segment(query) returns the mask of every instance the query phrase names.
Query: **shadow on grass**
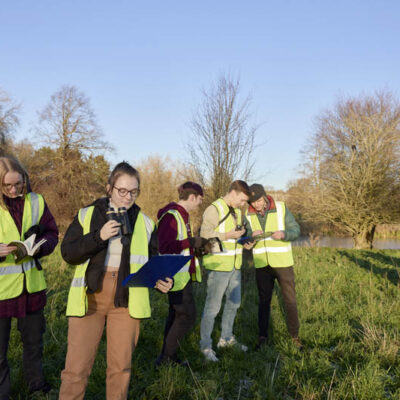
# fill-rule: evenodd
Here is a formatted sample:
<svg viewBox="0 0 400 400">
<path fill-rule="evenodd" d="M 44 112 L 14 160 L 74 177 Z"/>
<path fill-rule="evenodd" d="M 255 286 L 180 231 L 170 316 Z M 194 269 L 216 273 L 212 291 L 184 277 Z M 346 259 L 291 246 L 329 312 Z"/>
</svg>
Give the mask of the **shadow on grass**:
<svg viewBox="0 0 400 400">
<path fill-rule="evenodd" d="M 400 258 L 372 251 L 364 250 L 357 253 L 357 256 L 353 253 L 343 250 L 339 250 L 338 253 L 343 256 L 344 256 L 354 263 L 360 267 L 365 269 L 390 281 L 393 285 L 398 286 L 400 281 Z M 378 264 L 387 265 L 387 266 L 381 266 Z"/>
<path fill-rule="evenodd" d="M 360 342 L 361 341 L 365 331 L 364 327 L 361 323 L 360 319 L 356 318 L 350 318 L 348 322 L 348 323 L 351 328 L 351 335 L 352 339 L 356 342 Z"/>
</svg>

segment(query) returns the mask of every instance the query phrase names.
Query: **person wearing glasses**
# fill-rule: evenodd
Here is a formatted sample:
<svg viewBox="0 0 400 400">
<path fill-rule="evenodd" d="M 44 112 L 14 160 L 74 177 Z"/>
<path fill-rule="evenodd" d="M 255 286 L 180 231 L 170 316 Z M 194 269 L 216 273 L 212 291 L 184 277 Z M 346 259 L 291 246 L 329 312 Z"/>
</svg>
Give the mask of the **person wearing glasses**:
<svg viewBox="0 0 400 400">
<path fill-rule="evenodd" d="M 106 322 L 107 350 L 106 399 L 127 399 L 131 370 L 131 357 L 138 340 L 141 319 L 150 317 L 149 293 L 147 288 L 129 288 L 121 286 L 123 281 L 129 274 L 138 271 L 150 257 L 157 254 L 157 241 L 155 223 L 143 213 L 135 202 L 140 192 L 140 179 L 138 171 L 126 162 L 121 162 L 115 167 L 110 176 L 106 187 L 107 197 L 98 199 L 88 206 L 80 209 L 67 231 L 61 246 L 62 256 L 67 263 L 77 266 L 71 283 L 67 306 L 67 316 L 69 316 L 68 347 L 64 369 L 61 374 L 60 400 L 83 399 L 90 374 L 97 350 Z M 165 294 L 172 286 L 172 280 L 167 277 L 167 281 L 158 281 L 156 288 Z M 115 218 L 119 214 L 125 214 L 128 218 Z"/>
<path fill-rule="evenodd" d="M 0 400 L 9 399 L 11 394 L 10 372 L 7 360 L 7 353 L 10 336 L 12 318 L 17 318 L 17 328 L 21 335 L 23 350 L 23 367 L 25 379 L 30 393 L 37 392 L 48 393 L 51 388 L 45 379 L 42 366 L 43 340 L 43 334 L 45 330 L 45 319 L 43 311 L 46 303 L 46 283 L 39 259 L 52 253 L 58 242 L 58 230 L 54 219 L 42 196 L 31 191 L 27 172 L 17 160 L 11 157 L 5 156 L 0 158 Z M 23 241 L 33 234 L 36 234 L 35 242 L 45 238 L 45 243 L 40 246 L 34 257 L 27 256 L 17 262 L 14 253 L 17 248 L 8 244 L 14 241 Z"/>
</svg>

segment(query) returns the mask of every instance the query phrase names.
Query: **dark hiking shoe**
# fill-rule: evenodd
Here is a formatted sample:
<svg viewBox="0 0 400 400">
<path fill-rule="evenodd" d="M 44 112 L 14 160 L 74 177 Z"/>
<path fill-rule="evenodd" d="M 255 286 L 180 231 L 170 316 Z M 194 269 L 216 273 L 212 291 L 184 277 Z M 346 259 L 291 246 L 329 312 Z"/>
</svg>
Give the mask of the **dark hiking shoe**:
<svg viewBox="0 0 400 400">
<path fill-rule="evenodd" d="M 263 336 L 262 336 L 258 338 L 258 342 L 255 348 L 256 351 L 258 351 L 262 350 L 262 348 L 266 347 L 268 343 L 268 338 Z"/>
<path fill-rule="evenodd" d="M 179 365 L 183 367 L 189 367 L 189 364 L 187 360 L 183 361 L 176 356 L 170 357 L 163 355 L 159 355 L 156 360 L 155 364 L 157 368 L 162 366 L 165 365 L 170 365 L 175 366 Z"/>
<path fill-rule="evenodd" d="M 50 392 L 52 388 L 50 384 L 46 382 L 45 382 L 39 386 L 35 387 L 29 389 L 29 393 L 30 395 L 37 394 L 46 394 Z"/>
</svg>

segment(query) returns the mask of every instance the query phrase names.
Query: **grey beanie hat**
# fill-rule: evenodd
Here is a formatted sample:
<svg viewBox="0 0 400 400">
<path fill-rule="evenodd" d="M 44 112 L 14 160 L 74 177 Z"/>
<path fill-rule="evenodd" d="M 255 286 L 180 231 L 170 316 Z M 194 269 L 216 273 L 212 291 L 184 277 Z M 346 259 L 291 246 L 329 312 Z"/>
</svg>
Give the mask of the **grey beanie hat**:
<svg viewBox="0 0 400 400">
<path fill-rule="evenodd" d="M 249 188 L 251 194 L 249 198 L 248 203 L 251 203 L 258 200 L 260 197 L 264 197 L 266 198 L 267 196 L 263 186 L 260 184 L 252 184 Z"/>
</svg>

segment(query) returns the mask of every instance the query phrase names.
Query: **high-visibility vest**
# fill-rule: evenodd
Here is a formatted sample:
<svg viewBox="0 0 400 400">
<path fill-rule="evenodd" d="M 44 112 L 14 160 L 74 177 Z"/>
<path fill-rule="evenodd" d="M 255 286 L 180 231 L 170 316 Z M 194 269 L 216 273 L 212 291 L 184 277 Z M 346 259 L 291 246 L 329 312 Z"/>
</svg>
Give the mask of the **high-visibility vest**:
<svg viewBox="0 0 400 400">
<path fill-rule="evenodd" d="M 9 254 L 3 262 L 0 262 L 0 300 L 11 299 L 20 295 L 24 288 L 24 275 L 26 282 L 26 288 L 29 294 L 46 289 L 46 284 L 43 271 L 37 269 L 33 258 L 28 256 L 16 263 L 13 255 Z M 9 211 L 0 207 L 0 243 L 9 243 L 16 240 L 24 241 L 24 235 L 31 227 L 38 224 L 44 212 L 44 200 L 42 196 L 36 193 L 32 192 L 25 195 L 21 234 L 20 234 L 16 225 Z"/>
<path fill-rule="evenodd" d="M 269 266 L 276 268 L 283 267 L 288 267 L 293 265 L 293 259 L 291 243 L 283 240 L 275 240 L 270 237 L 257 241 L 252 250 L 254 262 L 254 267 L 259 268 Z M 286 210 L 284 202 L 276 202 L 276 212 L 271 212 L 267 214 L 267 216 L 264 233 L 265 232 L 285 231 L 285 214 Z M 256 214 L 254 213 L 249 214 L 247 210 L 246 217 L 253 232 L 257 230 L 263 231 L 263 229 Z"/>
<path fill-rule="evenodd" d="M 154 230 L 155 224 L 151 219 L 141 212 L 139 212 L 134 228 L 130 245 L 130 273 L 136 273 L 148 260 L 148 245 L 150 241 L 151 235 Z M 88 309 L 86 272 L 90 259 L 83 263 L 77 266 L 70 287 L 67 305 L 66 315 L 81 317 L 85 315 Z M 146 318 L 150 317 L 151 313 L 148 288 L 140 287 L 129 287 L 129 295 L 128 308 L 130 316 L 134 318 Z M 91 221 L 94 209 L 94 205 L 79 210 L 78 219 L 83 229 L 84 236 L 90 232 Z"/>
<path fill-rule="evenodd" d="M 223 251 L 210 254 L 203 256 L 203 264 L 206 269 L 218 271 L 232 271 L 233 268 L 240 269 L 242 264 L 242 252 L 243 246 L 238 243 L 236 239 L 221 240 Z M 225 201 L 221 198 L 212 203 L 217 209 L 219 217 L 219 221 L 223 221 L 215 228 L 215 232 L 222 233 L 226 233 L 237 227 L 237 223 L 241 221 L 241 210 L 237 208 L 234 209 L 237 217 L 237 221 L 229 212 L 229 208 Z M 228 213 L 229 217 L 225 218 Z"/>
<path fill-rule="evenodd" d="M 189 274 L 190 261 L 183 266 L 173 277 L 174 281 L 174 285 L 171 291 L 175 291 L 182 290 L 186 285 L 189 280 L 200 282 L 202 281 L 200 266 L 197 257 L 195 257 L 195 273 Z M 177 222 L 177 235 L 176 239 L 181 241 L 188 238 L 185 222 L 178 210 L 173 209 L 169 210 L 161 216 L 158 222 L 159 223 L 164 216 L 168 213 L 174 216 Z M 190 255 L 190 248 L 186 248 L 182 250 L 181 254 L 186 256 Z M 192 227 L 190 227 L 191 231 L 192 233 Z"/>
</svg>

